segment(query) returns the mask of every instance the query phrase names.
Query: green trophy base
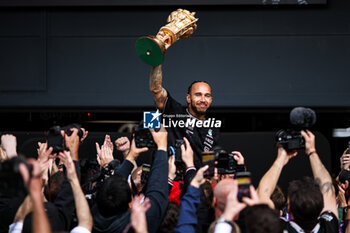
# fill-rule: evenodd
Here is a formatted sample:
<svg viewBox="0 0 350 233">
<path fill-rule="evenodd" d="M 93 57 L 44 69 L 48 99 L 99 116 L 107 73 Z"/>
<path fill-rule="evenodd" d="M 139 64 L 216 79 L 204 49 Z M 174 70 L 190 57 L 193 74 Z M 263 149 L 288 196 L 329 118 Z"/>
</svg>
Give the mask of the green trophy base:
<svg viewBox="0 0 350 233">
<path fill-rule="evenodd" d="M 157 66 L 163 63 L 164 57 L 164 53 L 162 49 L 162 45 L 161 44 L 157 42 L 157 38 L 148 36 L 144 36 L 142 37 L 141 37 L 137 40 L 135 45 L 138 56 L 147 64 L 153 66 Z"/>
</svg>

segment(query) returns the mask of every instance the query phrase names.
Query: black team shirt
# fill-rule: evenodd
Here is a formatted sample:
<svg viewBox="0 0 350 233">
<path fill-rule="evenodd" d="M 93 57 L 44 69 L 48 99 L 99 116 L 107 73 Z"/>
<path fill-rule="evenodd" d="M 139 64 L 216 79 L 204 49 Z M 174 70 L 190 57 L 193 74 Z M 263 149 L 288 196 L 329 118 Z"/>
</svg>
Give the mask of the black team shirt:
<svg viewBox="0 0 350 233">
<path fill-rule="evenodd" d="M 168 146 L 175 146 L 176 139 L 183 139 L 185 136 L 189 141 L 194 152 L 194 163 L 197 169 L 201 167 L 202 163 L 201 158 L 201 153 L 204 151 L 211 151 L 214 147 L 218 145 L 218 142 L 220 134 L 220 129 L 218 120 L 214 119 L 207 119 L 204 125 L 204 121 L 196 118 L 189 113 L 187 108 L 182 106 L 182 105 L 172 98 L 168 91 L 168 96 L 165 102 L 165 106 L 162 114 L 162 118 L 168 132 Z M 179 127 L 179 122 L 182 121 L 186 124 L 182 127 Z M 175 127 L 173 122 L 178 123 Z M 196 127 L 199 125 L 203 125 L 203 127 Z M 202 121 L 198 125 L 197 121 Z"/>
</svg>

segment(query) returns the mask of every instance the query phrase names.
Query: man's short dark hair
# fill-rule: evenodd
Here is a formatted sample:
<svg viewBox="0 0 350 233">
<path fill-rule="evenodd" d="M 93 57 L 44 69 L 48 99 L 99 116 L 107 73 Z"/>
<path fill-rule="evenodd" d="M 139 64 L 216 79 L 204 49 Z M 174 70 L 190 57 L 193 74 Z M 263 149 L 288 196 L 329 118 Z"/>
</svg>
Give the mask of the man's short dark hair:
<svg viewBox="0 0 350 233">
<path fill-rule="evenodd" d="M 286 200 L 285 196 L 283 192 L 279 186 L 276 186 L 276 187 L 271 195 L 271 199 L 274 204 L 276 210 L 282 210 L 286 205 Z"/>
<path fill-rule="evenodd" d="M 51 202 L 54 202 L 58 194 L 61 189 L 62 184 L 64 180 L 64 175 L 63 171 L 58 171 L 51 176 L 49 182 L 44 188 L 44 194 L 46 199 Z"/>
<path fill-rule="evenodd" d="M 129 185 L 127 181 L 124 177 L 119 175 L 115 175 L 105 180 L 98 189 L 97 194 L 96 200 L 99 212 L 102 216 L 107 217 L 118 215 L 125 213 L 129 208 L 129 204 L 131 201 L 131 191 Z"/>
<path fill-rule="evenodd" d="M 290 209 L 293 215 L 295 221 L 305 222 L 314 221 L 318 218 L 324 206 L 322 193 L 321 193 L 319 185 L 310 177 L 305 177 L 300 180 L 298 180 L 291 182 L 288 188 L 288 193 Z"/>
<path fill-rule="evenodd" d="M 208 82 L 204 81 L 203 81 L 195 80 L 197 81 L 193 81 L 188 88 L 187 94 L 190 94 L 191 92 L 192 87 L 194 84 L 202 82 L 208 84 L 210 86 Z"/>
<path fill-rule="evenodd" d="M 247 208 L 247 211 L 245 215 L 245 220 L 246 232 L 249 233 L 282 233 L 283 229 L 283 227 L 281 223 L 278 211 L 270 208 L 267 205 L 263 204 L 258 204 L 260 205 L 255 205 Z"/>
</svg>

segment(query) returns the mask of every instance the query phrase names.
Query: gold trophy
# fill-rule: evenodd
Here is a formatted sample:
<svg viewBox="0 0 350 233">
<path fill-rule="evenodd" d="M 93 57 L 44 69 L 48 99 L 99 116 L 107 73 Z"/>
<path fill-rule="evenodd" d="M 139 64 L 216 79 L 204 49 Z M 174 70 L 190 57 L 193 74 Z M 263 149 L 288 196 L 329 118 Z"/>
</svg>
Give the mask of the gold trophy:
<svg viewBox="0 0 350 233">
<path fill-rule="evenodd" d="M 159 31 L 156 36 L 143 36 L 138 39 L 135 46 L 138 56 L 147 64 L 153 66 L 157 66 L 163 63 L 165 51 L 172 45 L 177 42 L 181 38 L 189 38 L 193 34 L 197 27 L 196 23 L 199 19 L 194 17 L 195 12 L 190 12 L 187 10 L 181 9 L 177 9 L 179 10 L 173 11 L 168 17 L 166 26 L 161 27 Z"/>
</svg>

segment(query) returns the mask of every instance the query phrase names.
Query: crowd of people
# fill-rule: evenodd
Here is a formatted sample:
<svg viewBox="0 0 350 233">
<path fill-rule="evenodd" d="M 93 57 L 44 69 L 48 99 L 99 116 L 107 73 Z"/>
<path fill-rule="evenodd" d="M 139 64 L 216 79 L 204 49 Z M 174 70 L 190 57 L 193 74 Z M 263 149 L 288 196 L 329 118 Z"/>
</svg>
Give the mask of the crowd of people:
<svg viewBox="0 0 350 233">
<path fill-rule="evenodd" d="M 248 196 L 238 200 L 239 184 L 233 175 L 222 175 L 215 173 L 211 179 L 204 176 L 208 165 L 197 168 L 194 163 L 194 154 L 190 142 L 184 137 L 185 145 L 181 145 L 181 155 L 186 168 L 180 181 L 173 156 L 168 155 L 168 132 L 163 128 L 158 132 L 150 129 L 156 147 L 153 153 L 153 160 L 148 174 L 141 166 L 137 167 L 136 161 L 139 155 L 150 150 L 150 148 L 137 148 L 134 140 L 123 136 L 113 142 L 108 134 L 102 146 L 96 143 L 96 150 L 100 173 L 99 178 L 94 180 L 90 189 L 97 191 L 92 195 L 83 192 L 83 188 L 93 178 L 87 174 L 82 174 L 79 165 L 79 148 L 84 138 L 78 136 L 78 128 L 72 128 L 73 133 L 69 136 L 63 132 L 67 149 L 55 154 L 52 147 L 48 147 L 46 143 L 38 143 L 38 159 L 23 159 L 16 153 L 16 137 L 12 135 L 1 135 L 1 194 L 0 198 L 1 232 L 125 232 L 151 232 L 250 232 L 350 232 L 350 226 L 346 225 L 350 218 L 348 184 L 347 176 L 350 166 L 350 155 L 346 149 L 341 157 L 341 170 L 340 177 L 334 181 L 320 160 L 315 145 L 315 135 L 309 131 L 301 131 L 305 144 L 305 154 L 309 159 L 313 176 L 290 182 L 286 196 L 277 185 L 282 169 L 298 152 L 288 151 L 281 146 L 277 146 L 277 156 L 270 168 L 261 179 L 256 190 L 251 184 Z M 124 154 L 124 160 L 116 165 L 113 154 L 115 148 Z M 243 155 L 236 151 L 234 158 L 239 166 L 246 166 Z"/>
<path fill-rule="evenodd" d="M 214 127 L 194 127 L 190 126 L 153 129 L 148 129 L 154 146 L 142 147 L 138 146 L 134 136 L 117 138 L 114 142 L 109 135 L 105 135 L 104 142 L 101 146 L 96 142 L 96 164 L 91 166 L 82 166 L 80 159 L 79 148 L 89 133 L 76 124 L 60 132 L 58 137 L 62 137 L 63 147 L 52 146 L 52 142 L 38 142 L 36 159 L 25 159 L 17 155 L 17 144 L 15 135 L 6 134 L 1 136 L 0 160 L 0 232 L 16 233 L 23 232 L 43 233 L 62 232 L 124 233 L 128 232 L 145 233 L 169 232 L 190 233 L 214 233 L 245 232 L 249 233 L 316 232 L 350 232 L 350 210 L 349 182 L 350 178 L 350 155 L 346 149 L 341 157 L 341 172 L 337 180 L 332 178 L 320 159 L 315 144 L 315 136 L 310 130 L 300 131 L 306 153 L 298 156 L 307 156 L 314 176 L 291 182 L 286 193 L 279 188 L 278 181 L 284 167 L 298 152 L 277 144 L 275 161 L 261 178 L 258 186 L 249 185 L 249 179 L 236 179 L 239 172 L 245 172 L 249 167 L 240 151 L 232 151 L 235 167 L 223 173 L 203 163 L 201 152 L 210 153 L 219 143 L 219 129 Z M 181 114 L 180 118 L 190 117 L 193 121 L 206 121 L 206 113 L 212 102 L 211 87 L 207 82 L 195 81 L 190 85 L 186 96 L 187 108 L 176 101 L 162 85 L 162 66 L 152 68 L 150 78 L 150 90 L 153 95 L 157 108 L 164 114 Z M 137 163 L 141 153 L 146 153 L 153 159 L 149 165 Z M 115 149 L 123 153 L 123 158 L 120 162 L 112 156 Z M 176 145 L 179 139 L 184 141 L 178 145 L 177 150 L 170 151 L 170 145 Z M 243 196 L 243 181 L 245 189 Z"/>
</svg>

